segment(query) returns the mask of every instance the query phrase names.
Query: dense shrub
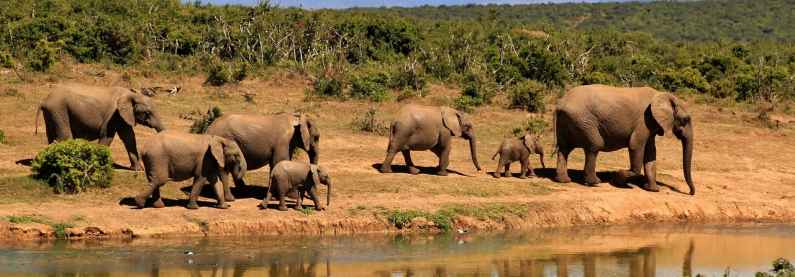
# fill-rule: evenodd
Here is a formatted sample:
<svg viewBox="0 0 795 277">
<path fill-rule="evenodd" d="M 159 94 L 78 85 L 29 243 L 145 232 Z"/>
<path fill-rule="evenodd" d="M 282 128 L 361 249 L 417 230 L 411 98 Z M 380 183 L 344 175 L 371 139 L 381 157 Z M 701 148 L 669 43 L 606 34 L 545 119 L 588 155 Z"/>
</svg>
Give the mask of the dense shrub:
<svg viewBox="0 0 795 277">
<path fill-rule="evenodd" d="M 711 89 L 710 85 L 707 81 L 701 74 L 699 71 L 691 67 L 687 67 L 680 69 L 668 69 L 661 73 L 661 83 L 664 88 L 671 91 L 678 91 L 684 89 L 691 89 L 700 92 L 706 92 Z"/>
<path fill-rule="evenodd" d="M 208 70 L 208 76 L 204 83 L 214 86 L 221 86 L 226 84 L 232 81 L 232 74 L 228 67 L 224 63 L 216 62 L 209 65 Z"/>
<path fill-rule="evenodd" d="M 34 49 L 30 52 L 30 56 L 28 58 L 28 65 L 32 70 L 42 72 L 48 71 L 56 61 L 57 57 L 57 50 L 52 44 L 46 40 L 42 39 L 36 45 Z"/>
<path fill-rule="evenodd" d="M 496 84 L 489 77 L 484 74 L 480 74 L 476 72 L 470 72 L 463 82 L 462 94 L 456 98 L 455 103 L 456 108 L 469 112 L 475 107 L 490 103 L 492 98 L 496 95 Z"/>
<path fill-rule="evenodd" d="M 194 119 L 191 127 L 190 128 L 191 133 L 201 134 L 206 133 L 207 129 L 215 120 L 223 115 L 223 114 L 220 108 L 216 106 L 212 107 L 207 112 L 199 117 Z"/>
<path fill-rule="evenodd" d="M 378 102 L 388 100 L 389 94 L 387 88 L 384 84 L 384 79 L 378 76 L 369 75 L 367 76 L 358 76 L 351 79 L 350 90 L 350 96 L 359 99 L 367 99 L 371 101 Z"/>
<path fill-rule="evenodd" d="M 109 147 L 77 139 L 52 144 L 43 150 L 33 159 L 31 168 L 35 178 L 45 181 L 59 193 L 78 193 L 94 187 L 106 188 L 110 186 L 112 178 L 112 161 Z"/>
<path fill-rule="evenodd" d="M 516 127 L 511 131 L 514 136 L 520 136 L 526 133 L 533 134 L 543 134 L 549 125 L 545 119 L 541 116 L 532 116 L 522 123 L 520 126 Z"/>
<path fill-rule="evenodd" d="M 795 267 L 786 259 L 782 258 L 778 258 L 772 262 L 772 268 L 769 273 L 765 272 L 758 272 L 754 275 L 757 277 L 795 277 Z"/>
<path fill-rule="evenodd" d="M 362 115 L 355 118 L 352 124 L 355 130 L 378 135 L 389 135 L 390 127 L 387 122 L 385 122 L 378 118 L 377 113 L 377 108 L 371 107 Z"/>
<path fill-rule="evenodd" d="M 542 84 L 533 80 L 529 80 L 513 86 L 510 91 L 511 107 L 514 108 L 522 108 L 529 112 L 539 113 L 545 111 L 545 105 L 544 98 L 546 87 Z"/>
<path fill-rule="evenodd" d="M 344 97 L 343 90 L 343 82 L 338 78 L 330 77 L 320 77 L 314 81 L 312 88 L 313 89 L 309 92 L 313 95 L 323 97 L 335 97 L 342 98 Z"/>
<path fill-rule="evenodd" d="M 14 66 L 13 58 L 12 58 L 10 54 L 4 51 L 0 50 L 0 67 L 7 68 L 13 68 Z"/>
</svg>

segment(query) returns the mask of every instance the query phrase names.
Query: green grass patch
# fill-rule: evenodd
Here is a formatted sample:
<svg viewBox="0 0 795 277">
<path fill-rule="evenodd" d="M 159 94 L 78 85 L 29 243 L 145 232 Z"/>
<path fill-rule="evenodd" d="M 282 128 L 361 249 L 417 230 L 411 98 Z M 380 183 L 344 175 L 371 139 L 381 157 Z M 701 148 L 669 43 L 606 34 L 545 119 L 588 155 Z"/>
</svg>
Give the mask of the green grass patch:
<svg viewBox="0 0 795 277">
<path fill-rule="evenodd" d="M 401 209 L 387 210 L 383 213 L 386 217 L 389 223 L 400 229 L 409 227 L 413 219 L 421 217 L 433 222 L 436 228 L 444 232 L 453 231 L 455 219 L 460 216 L 464 216 L 473 217 L 484 221 L 489 220 L 501 222 L 507 217 L 512 216 L 523 218 L 528 214 L 528 206 L 525 204 L 501 203 L 491 203 L 493 204 L 473 205 L 463 205 L 457 204 L 447 205 L 437 211 L 433 212 L 418 210 L 403 210 Z"/>
<path fill-rule="evenodd" d="M 52 228 L 55 234 L 56 238 L 61 239 L 67 238 L 67 233 L 66 229 L 74 227 L 73 221 L 80 221 L 84 218 L 80 215 L 75 215 L 70 218 L 69 222 L 58 222 L 48 218 L 44 216 L 36 215 L 10 215 L 5 217 L 5 220 L 11 223 L 18 224 L 22 224 L 37 223 L 41 224 L 48 225 Z"/>
<path fill-rule="evenodd" d="M 304 207 L 301 209 L 296 211 L 306 216 L 309 216 L 313 214 L 314 213 L 314 209 L 312 208 Z"/>
</svg>

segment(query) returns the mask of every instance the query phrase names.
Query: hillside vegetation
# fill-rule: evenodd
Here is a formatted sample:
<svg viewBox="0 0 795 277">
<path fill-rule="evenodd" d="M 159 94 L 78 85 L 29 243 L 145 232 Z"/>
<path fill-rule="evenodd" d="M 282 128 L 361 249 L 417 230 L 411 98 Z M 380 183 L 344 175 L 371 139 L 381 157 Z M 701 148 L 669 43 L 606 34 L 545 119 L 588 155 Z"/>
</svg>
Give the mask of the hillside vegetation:
<svg viewBox="0 0 795 277">
<path fill-rule="evenodd" d="M 57 62 L 100 63 L 123 68 L 135 68 L 147 76 L 158 74 L 207 74 L 207 85 L 219 86 L 275 69 L 297 72 L 314 82 L 309 95 L 341 99 L 359 98 L 381 101 L 424 95 L 428 82 L 458 83 L 463 92 L 453 103 L 463 110 L 490 103 L 495 95 L 505 94 L 512 98 L 511 105 L 537 111 L 537 95 L 578 84 L 602 83 L 626 86 L 647 85 L 671 91 L 687 92 L 740 101 L 768 101 L 776 103 L 794 96 L 795 46 L 791 43 L 795 33 L 795 2 L 780 0 L 673 2 L 549 5 L 436 7 L 307 11 L 293 8 L 276 8 L 266 2 L 254 7 L 184 4 L 177 0 L 140 0 L 125 2 L 94 0 L 21 0 L 0 2 L 0 65 L 20 71 L 47 71 Z"/>
</svg>

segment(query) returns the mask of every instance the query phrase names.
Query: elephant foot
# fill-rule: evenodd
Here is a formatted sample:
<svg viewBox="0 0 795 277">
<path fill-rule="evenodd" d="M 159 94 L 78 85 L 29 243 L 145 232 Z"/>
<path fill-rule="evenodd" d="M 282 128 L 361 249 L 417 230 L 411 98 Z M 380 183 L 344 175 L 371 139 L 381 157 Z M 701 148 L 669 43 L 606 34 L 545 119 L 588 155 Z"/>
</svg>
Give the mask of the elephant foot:
<svg viewBox="0 0 795 277">
<path fill-rule="evenodd" d="M 326 209 L 325 207 L 320 205 L 316 205 L 315 208 L 316 211 L 321 211 Z"/>
<path fill-rule="evenodd" d="M 591 187 L 598 187 L 598 184 L 602 182 L 601 181 L 598 177 L 592 176 L 587 176 L 585 180 L 585 184 Z"/>
<path fill-rule="evenodd" d="M 510 177 L 512 176 L 510 172 L 506 172 L 501 175 L 504 177 Z"/>
<path fill-rule="evenodd" d="M 164 208 L 165 206 L 165 205 L 162 200 L 163 199 L 158 199 L 153 203 L 153 207 L 156 208 Z"/>
<path fill-rule="evenodd" d="M 187 209 L 197 209 L 199 208 L 198 204 L 194 201 L 190 201 L 186 206 Z"/>
<path fill-rule="evenodd" d="M 517 178 L 522 179 L 527 179 L 528 177 L 524 175 L 521 175 Z"/>
<path fill-rule="evenodd" d="M 225 196 L 225 201 L 228 202 L 234 202 L 236 200 L 233 196 L 229 195 L 227 196 Z"/>
<path fill-rule="evenodd" d="M 279 211 L 286 211 L 289 209 L 285 206 L 287 205 L 279 205 L 278 208 Z"/>
<path fill-rule="evenodd" d="M 268 207 L 268 203 L 264 201 L 262 201 L 258 206 L 262 209 L 267 209 Z"/>
<path fill-rule="evenodd" d="M 447 170 L 439 170 L 437 173 L 437 175 L 442 176 L 447 176 L 448 174 Z"/>
<path fill-rule="evenodd" d="M 416 174 L 420 173 L 420 170 L 419 169 L 413 166 L 410 166 L 408 169 L 410 174 L 413 175 L 418 175 Z"/>
<path fill-rule="evenodd" d="M 646 184 L 645 189 L 645 190 L 653 192 L 659 192 L 659 186 L 656 184 Z"/>
<path fill-rule="evenodd" d="M 502 174 L 501 174 L 497 172 L 493 173 L 495 174 L 492 174 L 494 178 L 500 179 L 498 178 L 500 178 Z"/>
<path fill-rule="evenodd" d="M 135 198 L 134 196 L 134 201 L 135 201 L 138 208 L 144 208 L 146 203 L 146 197 L 136 196 Z"/>
<path fill-rule="evenodd" d="M 391 166 L 382 166 L 379 171 L 382 173 L 392 173 Z"/>
<path fill-rule="evenodd" d="M 226 203 L 222 204 L 218 204 L 214 207 L 216 208 L 221 209 L 226 209 L 230 208 L 230 205 Z"/>
<path fill-rule="evenodd" d="M 304 209 L 305 208 L 301 205 L 295 205 L 294 209 L 300 211 Z"/>
<path fill-rule="evenodd" d="M 571 182 L 571 178 L 567 175 L 563 176 L 556 176 L 553 180 L 559 183 L 569 183 Z"/>
</svg>

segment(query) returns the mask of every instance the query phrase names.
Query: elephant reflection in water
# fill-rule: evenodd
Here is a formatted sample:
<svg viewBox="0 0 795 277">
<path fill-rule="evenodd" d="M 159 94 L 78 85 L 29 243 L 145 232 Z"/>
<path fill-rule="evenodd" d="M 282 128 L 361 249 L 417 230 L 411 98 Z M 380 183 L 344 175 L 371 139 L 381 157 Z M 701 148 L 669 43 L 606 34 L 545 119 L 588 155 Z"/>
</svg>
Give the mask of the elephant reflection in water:
<svg viewBox="0 0 795 277">
<path fill-rule="evenodd" d="M 516 269 L 515 264 L 507 260 L 496 261 L 492 264 L 496 270 L 492 272 L 491 276 L 510 276 L 529 277 L 546 276 L 545 272 L 551 271 L 546 268 L 554 266 L 555 270 L 555 276 L 570 276 L 570 267 L 572 265 L 577 265 L 581 266 L 582 274 L 575 273 L 571 275 L 589 277 L 594 276 L 611 275 L 604 272 L 597 273 L 597 261 L 600 260 L 605 263 L 612 258 L 618 260 L 619 270 L 623 269 L 628 271 L 628 276 L 635 277 L 651 277 L 656 276 L 656 262 L 655 249 L 651 247 L 645 247 L 637 250 L 602 254 L 560 255 L 555 256 L 551 259 L 534 259 L 522 260 L 518 262 L 518 271 L 512 271 Z M 682 267 L 682 275 L 690 277 L 692 273 L 692 258 L 694 250 L 694 243 L 690 241 L 688 249 L 684 255 Z M 434 276 L 447 276 L 438 274 Z"/>
<path fill-rule="evenodd" d="M 191 277 L 203 277 L 208 276 L 213 277 L 230 276 L 234 277 L 249 276 L 245 274 L 247 270 L 258 271 L 264 270 L 268 272 L 267 276 L 274 277 L 282 277 L 305 276 L 309 277 L 318 276 L 331 276 L 329 260 L 325 261 L 325 274 L 323 274 L 321 267 L 318 271 L 318 265 L 320 261 L 318 252 L 314 251 L 310 253 L 293 253 L 289 255 L 281 256 L 259 255 L 252 257 L 236 257 L 232 258 L 223 255 L 215 256 L 195 262 L 189 262 L 189 264 L 193 263 L 191 270 Z M 159 270 L 153 269 L 151 276 L 159 276 Z M 211 269 L 202 265 L 212 265 Z"/>
</svg>

